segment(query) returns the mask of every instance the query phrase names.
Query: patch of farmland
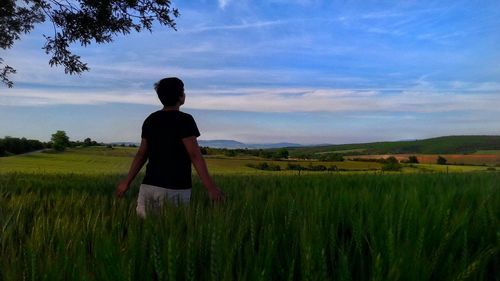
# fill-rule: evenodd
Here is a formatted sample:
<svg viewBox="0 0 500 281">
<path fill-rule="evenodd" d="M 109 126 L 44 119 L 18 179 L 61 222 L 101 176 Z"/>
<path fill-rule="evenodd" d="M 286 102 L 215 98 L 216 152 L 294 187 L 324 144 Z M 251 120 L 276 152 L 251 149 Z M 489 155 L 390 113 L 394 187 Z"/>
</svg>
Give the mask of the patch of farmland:
<svg viewBox="0 0 500 281">
<path fill-rule="evenodd" d="M 275 174 L 277 171 L 263 171 L 248 167 L 247 165 L 250 164 L 256 165 L 263 162 L 274 165 L 279 165 L 281 169 L 280 173 L 297 173 L 297 171 L 286 171 L 288 164 L 300 165 L 305 167 L 321 165 L 327 167 L 335 166 L 339 169 L 350 171 L 363 171 L 378 170 L 382 167 L 380 163 L 370 162 L 347 161 L 337 162 L 307 161 L 272 161 L 264 159 L 249 159 L 227 158 L 207 158 L 206 161 L 210 172 L 214 174 Z"/>
<path fill-rule="evenodd" d="M 342 154 L 357 153 L 361 153 L 367 150 L 365 149 L 347 149 L 345 150 L 336 150 L 330 151 L 318 152 L 314 153 L 320 155 L 327 154 Z"/>
<path fill-rule="evenodd" d="M 65 151 L 68 153 L 73 153 L 82 155 L 96 155 L 101 156 L 122 157 L 134 157 L 137 152 L 138 148 L 134 147 L 116 147 L 110 148 L 102 146 L 95 146 L 93 147 L 86 147 L 72 148 Z"/>
<path fill-rule="evenodd" d="M 131 163 L 132 157 L 130 156 L 131 150 L 122 148 L 105 151 L 96 150 L 91 148 L 86 149 L 74 149 L 61 153 L 33 153 L 33 154 L 4 157 L 0 158 L 0 173 L 17 172 L 42 173 L 62 173 L 85 174 L 99 174 L 122 173 L 126 173 Z"/>
<path fill-rule="evenodd" d="M 61 153 L 43 153 L 39 152 L 30 154 L 7 157 L 0 158 L 0 173 L 18 172 L 37 173 L 96 174 L 127 173 L 137 149 L 118 147 L 111 149 L 103 147 L 91 147 L 87 148 L 82 148 L 70 149 Z M 339 169 L 360 171 L 380 169 L 380 163 L 360 162 L 349 161 L 337 162 L 305 161 L 270 161 L 266 159 L 257 159 L 253 157 L 242 158 L 220 157 L 222 158 L 211 157 L 206 158 L 210 173 L 215 174 L 273 174 L 277 172 L 269 171 L 261 171 L 247 166 L 247 164 L 257 164 L 263 162 L 280 166 L 282 174 L 291 173 L 295 173 L 286 171 L 288 163 L 299 164 L 302 166 L 319 165 L 330 167 L 334 165 Z"/>
<path fill-rule="evenodd" d="M 500 154 L 450 154 L 446 155 L 444 154 L 440 155 L 436 154 L 425 154 L 420 155 L 410 154 L 381 154 L 379 155 L 365 155 L 345 156 L 344 158 L 352 160 L 355 159 L 384 159 L 390 157 L 394 157 L 400 161 L 408 160 L 409 156 L 415 155 L 420 163 L 425 164 L 435 164 L 439 155 L 446 159 L 448 164 L 461 165 L 495 165 L 500 164 Z"/>
</svg>

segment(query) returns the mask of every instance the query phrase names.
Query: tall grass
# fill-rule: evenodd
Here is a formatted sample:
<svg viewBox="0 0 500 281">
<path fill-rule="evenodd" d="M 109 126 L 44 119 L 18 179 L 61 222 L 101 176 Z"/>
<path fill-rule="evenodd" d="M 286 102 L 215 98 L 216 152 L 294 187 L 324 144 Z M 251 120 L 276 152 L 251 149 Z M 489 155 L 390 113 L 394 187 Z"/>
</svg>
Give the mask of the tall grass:
<svg viewBox="0 0 500 281">
<path fill-rule="evenodd" d="M 200 184 L 196 181 L 191 205 L 177 208 L 167 204 L 162 215 L 141 220 L 135 214 L 136 185 L 123 201 L 113 198 L 113 188 L 120 176 L 44 175 L 16 173 L 0 175 L 0 280 L 322 280 L 499 280 L 500 248 L 500 174 L 340 175 L 274 176 L 220 176 L 215 179 L 229 196 L 224 204 L 211 205 Z"/>
</svg>

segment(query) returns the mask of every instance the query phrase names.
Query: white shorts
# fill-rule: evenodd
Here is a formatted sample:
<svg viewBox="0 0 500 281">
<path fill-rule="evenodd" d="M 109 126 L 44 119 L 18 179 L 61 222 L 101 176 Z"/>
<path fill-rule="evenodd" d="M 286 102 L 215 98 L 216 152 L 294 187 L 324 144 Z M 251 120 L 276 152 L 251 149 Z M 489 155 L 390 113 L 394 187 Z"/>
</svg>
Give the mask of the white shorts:
<svg viewBox="0 0 500 281">
<path fill-rule="evenodd" d="M 173 189 L 169 189 L 151 185 L 141 184 L 138 196 L 136 211 L 139 217 L 146 218 L 146 211 L 151 211 L 156 214 L 160 212 L 163 207 L 165 200 L 168 200 L 177 206 L 181 204 L 185 204 L 190 202 L 191 193 L 191 189 L 185 189 L 179 190 Z"/>
</svg>

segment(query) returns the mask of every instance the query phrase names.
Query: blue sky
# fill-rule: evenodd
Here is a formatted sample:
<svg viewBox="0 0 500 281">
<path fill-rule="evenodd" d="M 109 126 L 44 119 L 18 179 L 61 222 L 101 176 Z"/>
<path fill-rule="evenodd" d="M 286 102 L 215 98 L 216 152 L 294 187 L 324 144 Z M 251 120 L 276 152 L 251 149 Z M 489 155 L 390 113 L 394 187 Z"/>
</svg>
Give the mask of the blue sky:
<svg viewBox="0 0 500 281">
<path fill-rule="evenodd" d="M 92 70 L 79 76 L 66 76 L 62 68 L 49 68 L 48 57 L 41 49 L 44 42 L 42 34 L 51 35 L 50 25 L 42 25 L 16 43 L 12 49 L 0 52 L 6 63 L 17 68 L 18 73 L 12 77 L 16 84 L 14 88 L 0 87 L 0 135 L 48 140 L 53 132 L 64 129 L 73 140 L 90 137 L 99 141 L 139 141 L 142 122 L 147 115 L 161 107 L 152 88 L 155 82 L 163 77 L 176 76 L 184 80 L 188 100 L 182 110 L 194 115 L 202 134 L 201 139 L 233 139 L 246 142 L 344 143 L 425 138 L 446 135 L 477 134 L 500 134 L 500 1 L 494 1 L 283 1 L 173 1 L 182 14 L 177 20 L 178 31 L 156 26 L 152 34 L 146 32 L 117 37 L 114 43 L 87 47 L 72 46 Z"/>
</svg>

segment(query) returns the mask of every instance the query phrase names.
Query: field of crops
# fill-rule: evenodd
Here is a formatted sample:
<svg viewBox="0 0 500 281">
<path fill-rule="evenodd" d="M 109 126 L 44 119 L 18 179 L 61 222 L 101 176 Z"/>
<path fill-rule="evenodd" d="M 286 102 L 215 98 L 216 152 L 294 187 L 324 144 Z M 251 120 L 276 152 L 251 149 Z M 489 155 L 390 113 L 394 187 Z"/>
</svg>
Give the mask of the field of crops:
<svg viewBox="0 0 500 281">
<path fill-rule="evenodd" d="M 409 156 L 415 155 L 420 163 L 425 164 L 436 164 L 436 161 L 439 156 L 444 157 L 447 161 L 448 164 L 461 165 L 482 165 L 495 166 L 500 165 L 500 153 L 494 153 L 497 151 L 483 151 L 482 154 L 450 154 L 446 155 L 430 154 L 395 154 L 373 155 L 363 155 L 347 156 L 344 158 L 351 159 L 380 159 L 387 158 L 392 156 L 396 158 L 401 161 L 408 160 Z"/>
<path fill-rule="evenodd" d="M 56 173 L 95 174 L 113 174 L 126 172 L 130 165 L 133 157 L 138 149 L 134 148 L 125 148 L 121 147 L 110 149 L 103 147 L 93 147 L 91 148 L 79 148 L 71 149 L 63 153 L 37 153 L 7 157 L 0 157 L 0 173 L 13 172 Z M 272 161 L 264 159 L 252 158 L 243 159 L 241 158 L 207 157 L 207 163 L 212 173 L 217 174 L 245 174 L 249 175 L 268 174 L 275 174 L 275 172 L 263 171 L 258 170 L 248 167 L 247 164 L 257 164 L 264 161 L 275 165 L 280 165 L 282 169 L 286 169 L 288 161 Z M 324 165 L 328 167 L 334 165 L 341 169 L 359 171 L 380 169 L 381 164 L 370 162 L 357 162 L 353 161 L 335 162 L 303 161 L 293 161 L 293 163 L 305 166 L 314 165 Z M 280 172 L 285 175 L 288 172 Z M 294 172 L 288 174 L 294 174 Z"/>
<path fill-rule="evenodd" d="M 38 154 L 0 160 L 0 280 L 419 280 L 499 280 L 500 246 L 500 173 L 429 173 L 407 174 L 329 173 L 289 174 L 285 172 L 227 173 L 222 162 L 215 180 L 227 194 L 227 202 L 212 206 L 199 182 L 195 181 L 191 205 L 177 208 L 167 204 L 162 215 L 141 220 L 135 215 L 135 205 L 140 179 L 136 180 L 129 194 L 120 201 L 113 196 L 114 186 L 127 169 L 131 159 L 130 150 L 114 150 L 96 158 L 96 151 L 88 150 L 82 153 L 74 151 L 61 154 Z M 32 161 L 27 173 L 22 171 L 22 161 Z M 21 166 L 8 169 L 4 164 L 16 162 Z M 44 167 L 51 171 L 36 172 L 35 167 Z M 83 173 L 77 173 L 66 167 L 78 168 Z M 36 160 L 47 156 L 50 160 Z"/>
<path fill-rule="evenodd" d="M 17 172 L 43 173 L 47 174 L 56 173 L 67 173 L 92 175 L 99 174 L 112 174 L 123 173 L 127 171 L 137 148 L 125 148 L 121 147 L 110 149 L 103 147 L 92 147 L 90 148 L 75 148 L 63 153 L 37 153 L 7 157 L 0 157 L 0 173 Z M 207 163 L 212 174 L 227 175 L 292 175 L 298 173 L 294 171 L 285 171 L 289 163 L 307 167 L 311 165 L 322 165 L 326 167 L 336 166 L 340 170 L 362 172 L 380 170 L 382 165 L 375 162 L 348 161 L 338 162 L 304 161 L 276 161 L 255 158 L 207 157 Z M 417 156 L 423 164 L 404 167 L 403 172 L 457 172 L 486 171 L 488 167 L 462 165 L 454 166 L 435 165 L 435 159 L 437 155 L 427 157 Z M 248 164 L 256 164 L 264 162 L 274 165 L 280 165 L 282 172 L 268 171 L 263 171 L 248 167 Z M 456 157 L 466 157 L 478 159 L 477 165 L 485 161 L 483 155 L 460 155 Z M 390 155 L 373 155 L 369 156 L 358 156 L 354 158 L 366 158 L 370 159 L 381 158 L 386 158 Z M 500 155 L 491 154 L 489 159 L 500 162 Z M 406 160 L 409 155 L 399 155 L 400 160 Z M 318 172 L 309 172 L 313 174 L 318 174 Z M 307 170 L 301 172 L 307 174 Z M 449 162 L 453 162 L 451 157 Z"/>
</svg>

